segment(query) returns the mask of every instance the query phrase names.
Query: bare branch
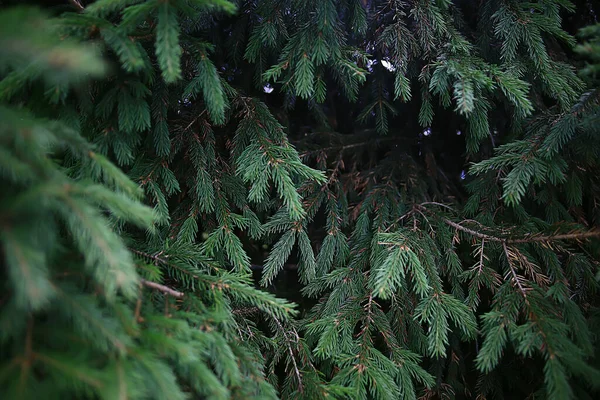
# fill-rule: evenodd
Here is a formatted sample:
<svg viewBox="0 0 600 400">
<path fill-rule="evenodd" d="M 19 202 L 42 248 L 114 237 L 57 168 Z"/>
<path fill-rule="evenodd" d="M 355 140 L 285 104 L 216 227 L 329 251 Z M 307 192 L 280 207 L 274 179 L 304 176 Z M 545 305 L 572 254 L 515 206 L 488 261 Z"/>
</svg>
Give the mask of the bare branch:
<svg viewBox="0 0 600 400">
<path fill-rule="evenodd" d="M 381 143 L 397 141 L 401 139 L 394 137 L 390 137 L 388 138 L 373 139 L 369 140 L 345 145 L 341 145 L 326 147 L 315 150 L 309 150 L 304 152 L 299 155 L 302 157 L 311 156 L 311 155 L 334 150 L 338 150 L 338 152 L 342 152 L 345 150 L 360 147 L 374 145 L 379 146 Z"/>
<path fill-rule="evenodd" d="M 596 229 L 591 231 L 579 232 L 575 232 L 567 234 L 562 234 L 543 236 L 533 236 L 517 239 L 508 240 L 507 243 L 518 243 L 541 242 L 546 242 L 560 240 L 577 240 L 589 238 L 596 237 L 600 236 L 600 229 Z"/>
<path fill-rule="evenodd" d="M 430 205 L 434 205 L 446 208 L 452 211 L 455 211 L 452 207 L 442 203 L 431 201 L 427 201 L 429 202 L 424 202 L 420 204 L 419 205 L 419 206 Z"/>
<path fill-rule="evenodd" d="M 540 242 L 548 242 L 562 240 L 578 240 L 596 237 L 600 237 L 600 229 L 596 229 L 589 231 L 574 232 L 566 234 L 538 235 L 539 234 L 517 238 L 504 238 L 491 235 L 465 227 L 457 223 L 447 219 L 442 219 L 445 223 L 459 230 L 478 238 L 494 242 L 499 242 L 509 244 L 529 243 Z"/>
<path fill-rule="evenodd" d="M 79 0 L 69 0 L 69 1 L 72 5 L 78 9 L 78 11 L 84 11 L 85 7 L 83 6 Z"/>
<path fill-rule="evenodd" d="M 257 307 L 244 307 L 242 308 L 234 309 L 232 310 L 233 314 L 243 316 L 251 315 L 260 312 L 260 309 Z"/>
<path fill-rule="evenodd" d="M 298 389 L 301 394 L 304 390 L 302 380 L 302 375 L 297 364 L 295 356 L 292 348 L 290 344 L 291 339 L 288 336 L 283 326 L 277 318 L 273 316 L 272 320 L 273 319 L 277 326 L 280 330 L 285 340 L 286 346 L 294 369 L 294 373 L 298 380 Z M 295 333 L 295 336 L 298 337 L 297 333 Z"/>
<path fill-rule="evenodd" d="M 181 298 L 185 295 L 183 294 L 185 293 L 177 291 L 164 285 L 153 282 L 143 279 L 141 279 L 141 283 L 145 286 L 153 289 L 158 290 L 166 294 L 176 298 Z"/>
<path fill-rule="evenodd" d="M 131 248 L 128 249 L 133 253 L 149 259 L 151 259 L 156 262 L 166 265 L 170 264 L 169 263 L 165 258 L 160 257 L 160 253 L 155 255 L 144 252 Z"/>
<path fill-rule="evenodd" d="M 510 253 L 506 244 L 506 242 L 503 242 L 503 248 L 507 261 L 509 268 L 510 271 L 513 277 L 513 280 L 518 287 L 527 305 L 529 306 L 529 302 L 527 298 L 527 293 L 526 289 L 522 286 L 521 282 L 512 264 Z"/>
<path fill-rule="evenodd" d="M 505 239 L 489 235 L 463 226 L 448 219 L 442 219 L 445 223 L 459 230 L 478 238 L 483 239 L 490 241 L 497 242 L 504 242 L 507 240 Z"/>
<path fill-rule="evenodd" d="M 481 244 L 480 252 L 479 265 L 479 270 L 478 274 L 481 274 L 483 270 L 485 254 L 484 253 L 485 239 L 482 239 Z"/>
</svg>

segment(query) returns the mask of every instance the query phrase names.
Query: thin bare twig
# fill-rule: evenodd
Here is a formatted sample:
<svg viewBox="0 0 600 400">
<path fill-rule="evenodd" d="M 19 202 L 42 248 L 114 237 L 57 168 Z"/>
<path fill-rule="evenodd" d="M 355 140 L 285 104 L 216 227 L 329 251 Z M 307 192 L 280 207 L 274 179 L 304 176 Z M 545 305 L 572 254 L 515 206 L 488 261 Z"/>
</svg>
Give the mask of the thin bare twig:
<svg viewBox="0 0 600 400">
<path fill-rule="evenodd" d="M 447 219 L 442 219 L 445 223 L 455 228 L 478 238 L 494 242 L 499 242 L 509 244 L 529 243 L 538 242 L 546 242 L 562 240 L 576 240 L 596 237 L 600 237 L 600 229 L 582 232 L 576 232 L 565 234 L 541 235 L 535 235 L 512 239 L 499 237 L 483 233 L 466 227 Z"/>
<path fill-rule="evenodd" d="M 233 308 L 232 313 L 236 315 L 245 316 L 254 314 L 260 312 L 260 309 L 257 307 L 244 307 L 242 308 L 234 309 Z"/>
<path fill-rule="evenodd" d="M 136 302 L 136 306 L 134 314 L 134 322 L 138 322 L 140 319 L 140 315 L 142 303 L 142 284 L 140 283 L 138 291 L 138 298 Z"/>
<path fill-rule="evenodd" d="M 481 274 L 483 270 L 484 261 L 485 255 L 484 253 L 485 239 L 482 239 L 481 244 L 480 254 L 479 265 L 479 270 L 478 274 Z"/>
<path fill-rule="evenodd" d="M 170 264 L 169 263 L 167 259 L 160 257 L 160 253 L 156 255 L 151 254 L 131 248 L 128 249 L 133 253 L 149 259 L 151 259 L 156 262 L 166 265 Z"/>
<path fill-rule="evenodd" d="M 420 204 L 419 205 L 419 206 L 428 205 L 435 205 L 446 208 L 452 211 L 455 211 L 452 207 L 442 203 L 431 201 L 427 201 L 429 202 L 424 202 Z"/>
<path fill-rule="evenodd" d="M 293 350 L 290 344 L 290 340 L 284 328 L 280 322 L 275 316 L 273 319 L 276 324 L 281 331 L 283 335 L 286 342 L 286 346 L 292 362 L 295 374 L 298 380 L 298 389 L 301 394 L 304 390 L 302 380 L 302 375 L 296 362 Z M 297 333 L 295 336 L 298 337 Z"/>
<path fill-rule="evenodd" d="M 304 152 L 300 154 L 301 158 L 322 152 L 325 152 L 333 150 L 337 150 L 341 152 L 348 149 L 366 146 L 372 145 L 374 144 L 378 146 L 382 143 L 393 141 L 397 141 L 400 139 L 396 137 L 389 137 L 391 138 L 374 139 L 361 142 L 354 143 L 346 145 L 340 145 L 321 148 L 317 150 L 309 150 Z"/>
<path fill-rule="evenodd" d="M 80 11 L 84 11 L 85 7 L 83 6 L 79 0 L 69 0 L 70 3 Z"/>
<path fill-rule="evenodd" d="M 19 385 L 22 391 L 25 387 L 28 375 L 30 372 L 33 360 L 34 355 L 32 342 L 34 321 L 33 317 L 29 316 L 27 324 L 27 328 L 25 336 L 24 357 L 21 366 L 20 381 Z"/>
<path fill-rule="evenodd" d="M 504 242 L 507 240 L 505 239 L 489 235 L 463 226 L 448 219 L 443 218 L 443 221 L 450 226 L 454 227 L 454 228 L 469 234 L 473 236 L 478 238 L 496 242 Z"/>
<path fill-rule="evenodd" d="M 166 294 L 176 298 L 182 298 L 184 295 L 184 293 L 171 288 L 164 285 L 143 279 L 140 280 L 140 281 L 142 285 L 153 289 L 158 290 Z"/>
<path fill-rule="evenodd" d="M 507 243 L 518 243 L 541 242 L 545 242 L 557 240 L 576 240 L 589 238 L 596 237 L 600 236 L 600 230 L 591 230 L 593 231 L 579 232 L 575 232 L 567 234 L 562 234 L 543 236 L 534 236 L 517 239 L 508 240 Z"/>
<path fill-rule="evenodd" d="M 521 292 L 523 296 L 525 302 L 529 307 L 529 302 L 527 298 L 527 292 L 523 286 L 522 286 L 517 274 L 513 267 L 506 242 L 503 242 L 503 249 L 506 256 L 509 268 L 510 271 L 516 284 Z"/>
</svg>

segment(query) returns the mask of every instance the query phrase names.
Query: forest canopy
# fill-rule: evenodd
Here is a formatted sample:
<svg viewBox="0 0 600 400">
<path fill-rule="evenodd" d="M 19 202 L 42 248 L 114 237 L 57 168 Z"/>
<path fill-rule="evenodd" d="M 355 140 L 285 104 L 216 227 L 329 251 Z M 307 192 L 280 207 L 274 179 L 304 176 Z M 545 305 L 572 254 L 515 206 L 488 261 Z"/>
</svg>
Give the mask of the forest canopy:
<svg viewBox="0 0 600 400">
<path fill-rule="evenodd" d="M 590 0 L 73 0 L 0 2 L 0 23 L 0 399 L 247 399 L 591 399 L 600 397 L 600 167 L 600 9 Z"/>
</svg>

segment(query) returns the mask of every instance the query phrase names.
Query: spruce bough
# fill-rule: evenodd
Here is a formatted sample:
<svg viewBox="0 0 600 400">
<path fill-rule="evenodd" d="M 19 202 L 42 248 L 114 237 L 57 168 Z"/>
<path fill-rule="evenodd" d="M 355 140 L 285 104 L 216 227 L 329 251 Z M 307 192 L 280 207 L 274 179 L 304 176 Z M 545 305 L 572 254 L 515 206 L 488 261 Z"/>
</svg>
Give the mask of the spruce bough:
<svg viewBox="0 0 600 400">
<path fill-rule="evenodd" d="M 76 0 L 27 6 L 13 5 L 0 10 L 0 228 L 2 293 L 0 297 L 0 397 L 4 399 L 280 399 L 593 398 L 598 396 L 600 377 L 598 358 L 600 237 L 598 199 L 600 33 L 591 3 L 563 1 L 327 0 Z"/>
</svg>

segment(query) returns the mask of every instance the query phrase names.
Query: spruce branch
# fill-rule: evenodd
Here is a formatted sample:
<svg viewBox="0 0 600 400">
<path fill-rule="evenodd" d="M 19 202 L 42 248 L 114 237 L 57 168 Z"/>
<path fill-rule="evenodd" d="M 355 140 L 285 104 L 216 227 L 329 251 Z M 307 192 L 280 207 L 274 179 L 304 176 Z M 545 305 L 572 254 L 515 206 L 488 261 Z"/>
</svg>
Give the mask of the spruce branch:
<svg viewBox="0 0 600 400">
<path fill-rule="evenodd" d="M 38 352 L 39 353 L 35 353 L 35 359 L 55 368 L 59 370 L 72 372 L 72 373 L 76 378 L 97 389 L 102 388 L 103 382 L 87 373 L 79 370 L 71 365 L 65 363 L 61 360 Z"/>
<path fill-rule="evenodd" d="M 86 321 L 87 325 L 94 327 L 96 331 L 102 334 L 114 347 L 123 352 L 127 350 L 127 346 L 119 335 L 115 332 L 101 320 L 97 318 L 98 316 L 92 312 L 90 312 L 90 307 L 84 303 L 81 303 L 78 298 L 73 298 L 71 294 L 57 287 L 56 286 L 57 292 L 64 301 L 72 308 L 72 312 Z"/>
<path fill-rule="evenodd" d="M 503 243 L 503 250 L 506 257 L 510 273 L 522 296 L 526 306 L 527 306 L 527 312 L 525 313 L 530 320 L 537 326 L 545 344 L 544 348 L 547 351 L 551 358 L 555 358 L 555 352 L 552 347 L 551 343 L 548 339 L 548 335 L 544 331 L 540 319 L 537 312 L 532 305 L 527 295 L 527 289 L 522 285 L 521 280 L 515 270 L 511 259 L 516 258 L 515 254 L 509 248 L 506 243 Z"/>
<path fill-rule="evenodd" d="M 130 248 L 130 251 L 141 256 L 145 257 L 165 266 L 175 269 L 196 279 L 200 278 L 199 276 L 188 271 L 182 268 L 177 265 L 170 262 L 165 258 L 160 257 L 161 253 L 154 255 L 141 251 Z"/>
<path fill-rule="evenodd" d="M 160 291 L 166 294 L 176 298 L 182 298 L 184 295 L 184 293 L 171 288 L 161 284 L 144 279 L 140 279 L 140 283 L 144 286 Z M 164 258 L 160 257 L 161 252 L 155 255 L 151 254 L 131 248 L 128 249 L 133 253 L 152 260 L 157 263 L 171 266 L 168 261 Z"/>
<path fill-rule="evenodd" d="M 597 352 L 590 309 L 598 307 L 596 273 L 600 226 L 589 225 L 597 212 L 599 140 L 595 132 L 600 104 L 597 77 L 581 81 L 556 39 L 573 44 L 558 11 L 570 2 L 555 0 L 520 5 L 505 1 L 485 2 L 464 8 L 464 3 L 367 0 L 297 2 L 210 0 L 171 1 L 109 0 L 61 0 L 68 12 L 48 18 L 42 7 L 0 10 L 1 69 L 0 88 L 0 179 L 2 183 L 0 248 L 4 289 L 0 303 L 0 397 L 33 397 L 41 386 L 46 397 L 183 398 L 336 398 L 411 399 L 460 393 L 484 397 L 507 390 L 512 379 L 498 379 L 515 360 L 528 371 L 527 384 L 513 386 L 516 397 L 529 398 L 542 385 L 549 400 L 573 398 L 577 394 L 594 398 L 580 379 L 592 386 L 600 380 L 590 357 Z M 596 64 L 600 25 L 593 27 L 580 54 Z M 255 275 L 269 276 L 269 284 L 281 273 L 291 285 L 256 288 Z M 274 244 L 265 261 L 253 258 L 263 237 Z M 472 160 L 483 160 L 468 170 L 472 179 L 459 179 L 460 170 Z M 298 308 L 286 300 L 298 288 Z M 236 3 L 242 12 L 225 17 Z M 477 319 L 484 340 L 480 350 Z M 154 293 L 160 301 L 143 301 Z"/>
</svg>

